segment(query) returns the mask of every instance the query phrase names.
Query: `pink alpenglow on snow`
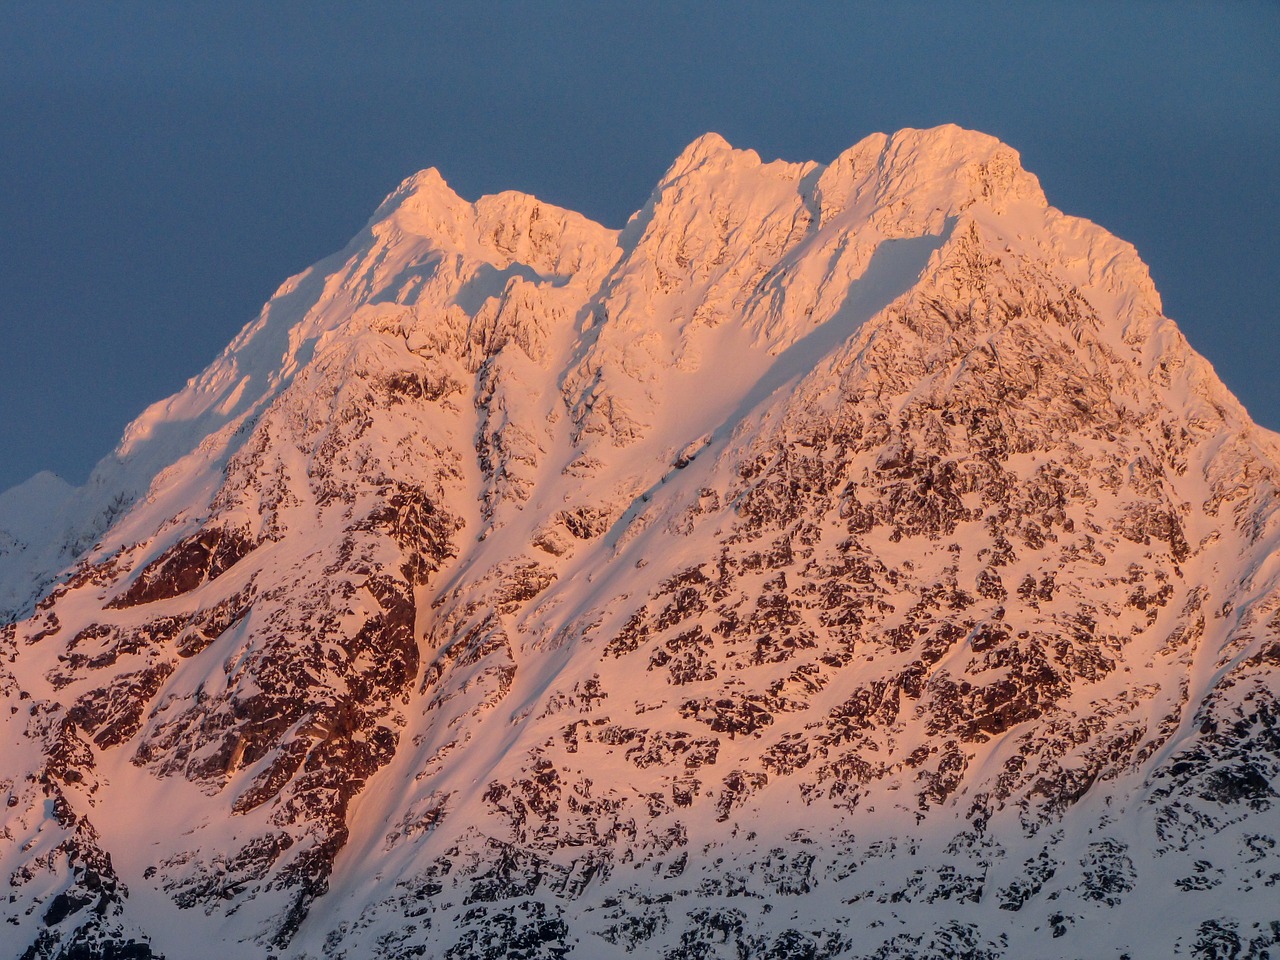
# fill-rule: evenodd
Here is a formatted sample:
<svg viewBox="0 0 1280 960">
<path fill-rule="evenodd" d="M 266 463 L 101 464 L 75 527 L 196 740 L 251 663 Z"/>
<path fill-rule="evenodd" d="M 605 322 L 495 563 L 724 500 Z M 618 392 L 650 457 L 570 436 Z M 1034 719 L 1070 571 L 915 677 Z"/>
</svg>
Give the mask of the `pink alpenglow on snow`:
<svg viewBox="0 0 1280 960">
<path fill-rule="evenodd" d="M 24 958 L 654 957 L 887 958 L 1261 957 L 1280 948 L 1274 885 L 1280 874 L 1280 586 L 1277 436 L 1256 426 L 1168 318 L 1136 250 L 1098 226 L 1055 210 L 1010 146 L 950 125 L 868 137 L 827 164 L 766 162 L 710 133 L 686 148 L 621 232 L 515 192 L 464 201 L 431 169 L 405 180 L 346 248 L 289 280 L 209 368 L 137 419 L 80 490 L 41 477 L 0 497 L 0 697 L 4 697 L 0 865 L 10 881 L 4 938 Z"/>
</svg>

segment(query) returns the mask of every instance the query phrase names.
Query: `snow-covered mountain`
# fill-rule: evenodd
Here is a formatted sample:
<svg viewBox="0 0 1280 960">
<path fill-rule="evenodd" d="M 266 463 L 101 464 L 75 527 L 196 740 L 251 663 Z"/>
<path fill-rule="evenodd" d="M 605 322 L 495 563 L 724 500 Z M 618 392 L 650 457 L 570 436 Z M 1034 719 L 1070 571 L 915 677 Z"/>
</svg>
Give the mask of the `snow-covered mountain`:
<svg viewBox="0 0 1280 960">
<path fill-rule="evenodd" d="M 1 938 L 21 958 L 433 957 L 902 958 L 1256 957 L 1280 948 L 1280 497 L 1280 438 L 1255 425 L 1168 319 L 1137 252 L 1096 225 L 1056 211 L 1009 146 L 951 126 L 867 137 L 828 165 L 764 162 L 710 134 L 687 147 L 621 233 L 515 192 L 462 201 L 432 169 L 406 180 L 347 248 L 288 281 L 209 369 L 140 417 L 82 491 L 43 477 L 0 497 L 0 595 L 14 621 L 0 630 L 3 751 L 0 862 L 9 887 Z"/>
</svg>

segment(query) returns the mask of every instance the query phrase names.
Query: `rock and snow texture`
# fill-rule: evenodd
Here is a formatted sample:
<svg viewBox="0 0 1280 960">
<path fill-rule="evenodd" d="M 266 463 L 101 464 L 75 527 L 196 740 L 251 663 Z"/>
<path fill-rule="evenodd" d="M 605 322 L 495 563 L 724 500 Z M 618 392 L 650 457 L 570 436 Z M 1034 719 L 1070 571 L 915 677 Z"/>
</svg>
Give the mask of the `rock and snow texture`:
<svg viewBox="0 0 1280 960">
<path fill-rule="evenodd" d="M 404 182 L 346 249 L 290 280 L 208 370 L 138 419 L 84 491 L 43 477 L 0 497 L 0 586 L 14 622 L 0 629 L 3 752 L 0 860 L 8 887 L 3 939 L 20 957 L 374 957 L 1267 957 L 1280 945 L 1280 578 L 1276 436 L 1256 427 L 1168 319 L 1136 251 L 1096 226 L 1054 210 L 1012 149 L 985 135 L 946 127 L 869 137 L 827 165 L 766 162 L 709 134 L 687 148 L 621 233 L 518 193 L 463 201 L 430 169 Z M 38 503 L 57 523 L 20 524 Z"/>
</svg>

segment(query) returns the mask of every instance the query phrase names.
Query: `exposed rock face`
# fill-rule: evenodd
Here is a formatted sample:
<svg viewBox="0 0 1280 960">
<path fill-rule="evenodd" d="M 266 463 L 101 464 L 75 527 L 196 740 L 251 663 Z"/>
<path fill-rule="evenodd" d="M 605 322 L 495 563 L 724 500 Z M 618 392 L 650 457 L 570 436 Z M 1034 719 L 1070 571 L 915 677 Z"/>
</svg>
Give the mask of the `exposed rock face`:
<svg viewBox="0 0 1280 960">
<path fill-rule="evenodd" d="M 6 762 L 0 855 L 10 887 L 7 939 L 32 958 L 189 956 L 406 957 L 1263 957 L 1279 943 L 1274 887 L 1280 879 L 1280 606 L 1276 437 L 1256 427 L 1170 323 L 1135 251 L 1096 226 L 1055 211 L 1006 145 L 948 126 L 867 138 L 828 165 L 761 162 L 710 134 L 689 146 L 621 234 L 516 193 L 463 202 L 430 170 L 405 181 L 346 250 L 290 281 L 208 371 L 134 423 L 77 516 L 100 537 L 56 588 L 0 633 Z"/>
</svg>

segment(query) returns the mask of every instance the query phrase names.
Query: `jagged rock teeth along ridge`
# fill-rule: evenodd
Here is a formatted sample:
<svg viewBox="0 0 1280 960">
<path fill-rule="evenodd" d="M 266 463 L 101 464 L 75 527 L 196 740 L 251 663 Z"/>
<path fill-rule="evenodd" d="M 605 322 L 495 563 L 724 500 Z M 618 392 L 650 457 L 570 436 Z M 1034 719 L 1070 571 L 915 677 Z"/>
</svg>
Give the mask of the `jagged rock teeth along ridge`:
<svg viewBox="0 0 1280 960">
<path fill-rule="evenodd" d="M 1256 426 L 1168 318 L 1138 253 L 1098 226 L 1055 210 L 1012 148 L 986 135 L 949 126 L 867 137 L 828 164 L 768 162 L 709 133 L 686 148 L 620 232 L 517 192 L 462 200 L 433 168 L 404 180 L 345 249 L 289 280 L 208 369 L 139 417 L 82 490 L 43 476 L 0 496 L 0 688 L 5 756 L 0 862 L 9 885 L 6 936 L 23 957 L 349 957 L 1257 957 L 1280 947 L 1273 892 L 1280 877 L 1280 582 L 1276 436 Z"/>
</svg>

